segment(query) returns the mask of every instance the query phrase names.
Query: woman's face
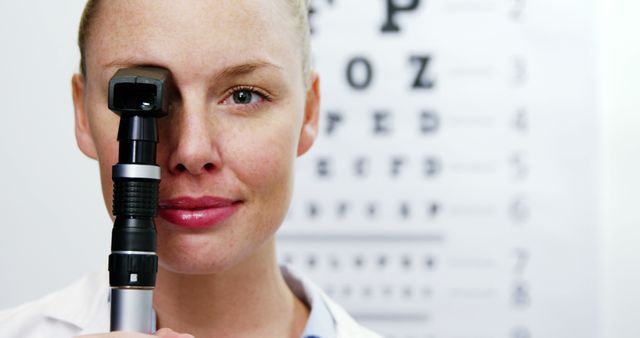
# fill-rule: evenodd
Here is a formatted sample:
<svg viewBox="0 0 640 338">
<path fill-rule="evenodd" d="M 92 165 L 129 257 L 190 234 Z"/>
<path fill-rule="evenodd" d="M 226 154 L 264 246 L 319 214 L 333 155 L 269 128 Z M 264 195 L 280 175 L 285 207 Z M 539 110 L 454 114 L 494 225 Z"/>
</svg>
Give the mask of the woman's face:
<svg viewBox="0 0 640 338">
<path fill-rule="evenodd" d="M 87 78 L 74 77 L 74 101 L 76 112 L 76 135 L 79 146 L 85 154 L 99 161 L 104 199 L 110 209 L 112 194 L 111 166 L 117 162 L 118 146 L 116 139 L 119 117 L 107 108 L 107 82 L 119 68 L 138 66 L 159 66 L 170 70 L 174 82 L 172 108 L 169 116 L 159 120 L 158 164 L 162 170 L 160 189 L 160 217 L 156 218 L 158 237 L 158 252 L 162 267 L 181 273 L 215 273 L 234 266 L 269 241 L 283 220 L 291 198 L 295 158 L 308 150 L 316 136 L 318 108 L 318 85 L 316 77 L 309 91 L 305 90 L 300 40 L 294 19 L 285 1 L 261 0 L 178 1 L 170 0 L 111 0 L 102 3 L 91 27 L 85 49 Z"/>
</svg>

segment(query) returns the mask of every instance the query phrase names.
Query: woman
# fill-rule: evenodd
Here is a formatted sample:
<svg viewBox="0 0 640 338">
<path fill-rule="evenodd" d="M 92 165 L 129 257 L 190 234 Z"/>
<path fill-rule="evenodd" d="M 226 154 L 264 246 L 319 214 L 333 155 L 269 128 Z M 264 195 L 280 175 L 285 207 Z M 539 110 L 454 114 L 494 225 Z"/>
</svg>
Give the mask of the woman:
<svg viewBox="0 0 640 338">
<path fill-rule="evenodd" d="M 153 302 L 159 330 L 155 335 L 165 337 L 189 337 L 176 332 L 188 333 L 196 337 L 376 337 L 372 333 L 360 327 L 343 311 L 314 286 L 277 265 L 275 251 L 275 232 L 282 223 L 291 199 L 295 159 L 309 150 L 317 134 L 320 95 L 318 75 L 310 71 L 308 25 L 304 0 L 199 0 L 183 1 L 161 0 L 111 0 L 88 2 L 80 27 L 81 72 L 72 79 L 77 143 L 83 153 L 99 162 L 104 199 L 109 207 L 112 196 L 111 167 L 117 160 L 118 117 L 106 107 L 107 81 L 119 68 L 151 65 L 170 69 L 175 87 L 170 116 L 159 120 L 158 164 L 163 169 L 157 225 L 159 268 Z M 38 301 L 0 314 L 0 337 L 67 337 L 108 331 L 108 285 L 104 276 L 89 276 L 67 289 Z M 134 333 L 110 333 L 103 337 L 144 337 Z"/>
</svg>

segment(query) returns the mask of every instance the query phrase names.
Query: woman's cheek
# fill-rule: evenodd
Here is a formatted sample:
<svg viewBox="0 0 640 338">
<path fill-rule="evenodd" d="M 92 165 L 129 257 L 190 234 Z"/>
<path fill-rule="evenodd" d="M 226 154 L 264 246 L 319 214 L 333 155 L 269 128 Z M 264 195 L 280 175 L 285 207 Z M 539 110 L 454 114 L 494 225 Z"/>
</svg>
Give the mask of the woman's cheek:
<svg viewBox="0 0 640 338">
<path fill-rule="evenodd" d="M 284 188 L 288 186 L 293 174 L 292 170 L 295 157 L 295 147 L 291 145 L 295 140 L 295 136 L 287 126 L 272 125 L 267 129 L 257 128 L 246 135 L 237 134 L 230 137 L 229 141 L 232 145 L 227 147 L 227 164 L 231 166 L 237 177 L 254 191 L 267 189 L 273 193 L 273 189 Z"/>
</svg>

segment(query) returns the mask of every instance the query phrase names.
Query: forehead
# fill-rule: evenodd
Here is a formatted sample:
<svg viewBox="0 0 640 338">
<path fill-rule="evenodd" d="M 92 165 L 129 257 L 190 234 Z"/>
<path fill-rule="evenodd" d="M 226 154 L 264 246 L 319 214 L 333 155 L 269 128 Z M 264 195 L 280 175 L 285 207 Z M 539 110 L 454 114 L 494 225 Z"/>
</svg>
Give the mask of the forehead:
<svg viewBox="0 0 640 338">
<path fill-rule="evenodd" d="M 120 0 L 103 1 L 92 25 L 86 47 L 87 63 L 99 67 L 122 60 L 164 66 L 169 68 L 184 67 L 191 69 L 198 69 L 198 73 L 215 72 L 226 65 L 260 61 L 272 63 L 282 67 L 298 63 L 299 53 L 297 34 L 293 19 L 287 9 L 285 1 L 263 0 L 140 0 L 133 1 Z"/>
</svg>

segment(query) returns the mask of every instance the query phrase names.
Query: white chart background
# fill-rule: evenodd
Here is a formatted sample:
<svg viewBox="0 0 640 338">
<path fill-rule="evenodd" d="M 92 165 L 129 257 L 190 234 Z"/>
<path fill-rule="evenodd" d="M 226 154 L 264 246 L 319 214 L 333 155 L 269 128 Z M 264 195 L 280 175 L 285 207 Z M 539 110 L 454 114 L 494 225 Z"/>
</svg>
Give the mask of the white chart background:
<svg viewBox="0 0 640 338">
<path fill-rule="evenodd" d="M 367 325 L 395 338 L 532 337 L 638 337 L 640 330 L 632 314 L 640 312 L 639 274 L 634 271 L 640 264 L 638 218 L 633 201 L 640 186 L 637 176 L 640 119 L 635 113 L 640 107 L 635 90 L 640 73 L 640 42 L 633 32 L 640 29 L 633 16 L 640 8 L 634 1 L 422 0 L 414 11 L 399 12 L 395 17 L 401 32 L 384 33 L 380 30 L 387 18 L 385 1 L 345 0 L 318 0 L 313 18 L 315 63 L 322 76 L 324 102 L 321 139 L 299 163 L 296 196 L 281 236 L 281 257 L 306 272 Z M 73 135 L 69 74 L 77 68 L 75 36 L 83 1 L 27 1 L 19 3 L 1 0 L 0 5 L 0 94 L 5 120 L 0 126 L 0 153 L 3 159 L 0 199 L 4 231 L 0 239 L 0 308 L 15 305 L 56 289 L 106 262 L 111 225 L 100 196 L 96 165 L 76 151 Z M 348 84 L 346 71 L 353 58 L 352 82 L 363 84 L 363 59 L 371 65 L 371 83 L 359 91 Z M 411 89 L 425 57 L 429 58 L 421 82 L 434 81 L 431 88 Z"/>
<path fill-rule="evenodd" d="M 281 257 L 308 273 L 362 322 L 392 338 L 535 337 L 596 337 L 598 333 L 597 166 L 599 158 L 597 150 L 594 11 L 585 1 L 530 2 L 449 0 L 392 2 L 407 8 L 416 3 L 415 10 L 398 12 L 394 18 L 398 26 L 396 32 L 383 32 L 389 6 L 386 1 L 315 1 L 317 11 L 313 18 L 316 65 L 324 80 L 323 134 L 313 151 L 299 162 L 298 189 L 282 238 Z"/>
</svg>

